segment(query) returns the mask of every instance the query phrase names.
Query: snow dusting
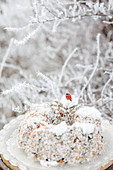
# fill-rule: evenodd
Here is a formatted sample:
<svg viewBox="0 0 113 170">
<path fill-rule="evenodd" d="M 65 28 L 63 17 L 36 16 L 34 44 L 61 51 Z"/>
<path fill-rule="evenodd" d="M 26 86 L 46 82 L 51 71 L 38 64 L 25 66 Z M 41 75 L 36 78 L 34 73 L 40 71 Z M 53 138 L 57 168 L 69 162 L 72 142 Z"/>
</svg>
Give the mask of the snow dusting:
<svg viewBox="0 0 113 170">
<path fill-rule="evenodd" d="M 65 95 L 64 94 L 60 101 L 66 109 L 67 108 L 68 108 L 78 104 L 78 98 L 76 98 L 73 94 L 72 97 L 72 101 L 68 100 L 67 100 Z"/>
<path fill-rule="evenodd" d="M 101 114 L 96 108 L 92 107 L 85 106 L 81 108 L 76 112 L 76 114 L 81 116 L 86 117 L 92 118 L 96 120 L 96 119 L 100 119 L 101 118 Z"/>
<path fill-rule="evenodd" d="M 65 121 L 61 122 L 60 124 L 56 125 L 54 125 L 54 126 L 51 130 L 50 128 L 50 132 L 54 133 L 58 136 L 61 135 L 67 131 L 67 123 L 66 125 Z"/>
<path fill-rule="evenodd" d="M 83 133 L 84 134 L 88 134 L 93 133 L 95 128 L 95 124 L 85 123 L 79 123 L 77 122 L 73 124 L 73 126 L 78 127 L 80 127 L 82 129 Z"/>
</svg>

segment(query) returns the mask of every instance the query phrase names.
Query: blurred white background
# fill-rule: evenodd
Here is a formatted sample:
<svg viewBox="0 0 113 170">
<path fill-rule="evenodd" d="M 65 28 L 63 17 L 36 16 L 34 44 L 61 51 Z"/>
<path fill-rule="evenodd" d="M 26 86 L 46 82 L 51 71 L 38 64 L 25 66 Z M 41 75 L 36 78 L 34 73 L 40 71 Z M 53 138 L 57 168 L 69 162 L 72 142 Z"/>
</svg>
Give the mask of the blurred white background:
<svg viewBox="0 0 113 170">
<path fill-rule="evenodd" d="M 17 0 L 0 0 L 0 129 L 11 119 L 20 114 L 22 114 L 33 104 L 52 100 L 56 97 L 61 98 L 61 96 L 67 92 L 79 97 L 79 102 L 84 104 L 93 105 L 101 111 L 104 117 L 112 121 L 113 115 L 113 4 L 112 0 L 97 0 L 92 1 L 88 0 L 84 1 L 76 0 L 25 0 L 21 1 Z"/>
</svg>

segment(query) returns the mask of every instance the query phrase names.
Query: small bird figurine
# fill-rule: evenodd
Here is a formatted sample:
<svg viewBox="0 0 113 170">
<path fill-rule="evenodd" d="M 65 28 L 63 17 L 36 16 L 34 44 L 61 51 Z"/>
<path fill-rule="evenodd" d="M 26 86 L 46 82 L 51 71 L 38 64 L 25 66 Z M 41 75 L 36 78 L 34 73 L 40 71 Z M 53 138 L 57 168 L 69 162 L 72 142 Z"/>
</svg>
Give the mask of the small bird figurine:
<svg viewBox="0 0 113 170">
<path fill-rule="evenodd" d="M 72 98 L 70 94 L 68 93 L 66 93 L 66 99 L 72 101 Z"/>
</svg>

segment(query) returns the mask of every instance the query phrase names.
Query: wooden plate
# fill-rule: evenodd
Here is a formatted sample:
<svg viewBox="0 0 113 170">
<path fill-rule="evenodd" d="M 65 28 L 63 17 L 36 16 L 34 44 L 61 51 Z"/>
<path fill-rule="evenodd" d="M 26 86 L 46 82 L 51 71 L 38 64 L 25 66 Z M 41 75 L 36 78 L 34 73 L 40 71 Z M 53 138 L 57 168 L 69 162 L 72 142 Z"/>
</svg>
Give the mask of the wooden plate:
<svg viewBox="0 0 113 170">
<path fill-rule="evenodd" d="M 4 159 L 3 155 L 0 155 L 0 167 L 4 170 L 9 170 L 7 169 L 16 170 L 20 170 L 17 166 L 13 166 L 8 160 Z"/>
</svg>

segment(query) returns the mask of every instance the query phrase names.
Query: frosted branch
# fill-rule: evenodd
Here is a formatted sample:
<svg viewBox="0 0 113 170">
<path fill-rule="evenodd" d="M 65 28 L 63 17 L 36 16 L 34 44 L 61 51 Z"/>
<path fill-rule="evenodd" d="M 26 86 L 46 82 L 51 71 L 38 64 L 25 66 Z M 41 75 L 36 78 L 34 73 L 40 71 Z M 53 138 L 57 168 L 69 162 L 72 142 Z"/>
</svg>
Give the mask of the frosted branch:
<svg viewBox="0 0 113 170">
<path fill-rule="evenodd" d="M 110 77 L 106 83 L 105 84 L 102 90 L 101 94 L 101 98 L 103 98 L 104 92 L 106 88 L 113 78 L 113 72 L 112 74 L 111 72 Z"/>
<path fill-rule="evenodd" d="M 28 87 L 27 88 L 33 89 L 34 87 L 34 86 L 29 84 L 25 82 L 23 83 L 21 83 L 14 86 L 10 89 L 8 90 L 3 91 L 2 94 L 3 95 L 7 95 L 12 93 L 16 93 L 20 94 L 20 91 L 21 93 L 24 89 L 24 88 Z"/>
<path fill-rule="evenodd" d="M 97 36 L 97 57 L 94 69 L 90 76 L 88 81 L 87 82 L 84 86 L 82 90 L 81 91 L 79 98 L 80 98 L 81 95 L 83 95 L 83 93 L 86 88 L 89 84 L 93 77 L 97 69 L 98 63 L 99 63 L 100 51 L 100 34 L 101 36 L 100 32 Z"/>
<path fill-rule="evenodd" d="M 39 72 L 37 75 L 38 76 L 45 80 L 51 87 L 53 95 L 55 96 L 55 99 L 58 99 L 58 95 L 56 94 L 55 90 L 58 90 L 56 89 L 55 88 L 52 81 L 46 76 L 43 74 Z"/>
<path fill-rule="evenodd" d="M 113 24 L 113 21 L 103 21 L 103 23 L 108 24 Z"/>
<path fill-rule="evenodd" d="M 58 87 L 60 87 L 60 86 L 64 72 L 67 65 L 70 60 L 73 56 L 74 54 L 78 49 L 79 48 L 75 48 L 68 57 L 64 64 L 62 68 L 61 73 L 59 78 Z"/>
<path fill-rule="evenodd" d="M 10 32 L 18 32 L 23 31 L 33 25 L 31 24 L 33 23 L 29 23 L 29 24 L 22 27 L 5 27 L 4 29 Z"/>
<path fill-rule="evenodd" d="M 30 33 L 26 36 L 23 38 L 23 40 L 18 41 L 20 40 L 14 40 L 14 44 L 18 45 L 22 45 L 26 44 L 26 42 L 36 34 L 40 29 L 41 25 L 37 27 L 34 31 Z"/>
<path fill-rule="evenodd" d="M 8 57 L 13 43 L 13 39 L 11 39 L 10 42 L 9 46 L 5 55 L 3 58 L 0 69 L 0 78 L 2 76 L 2 72 L 4 67 L 4 65 Z"/>
</svg>

